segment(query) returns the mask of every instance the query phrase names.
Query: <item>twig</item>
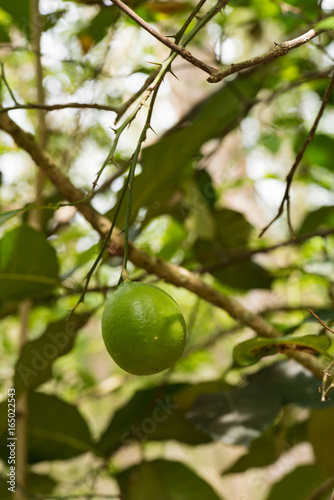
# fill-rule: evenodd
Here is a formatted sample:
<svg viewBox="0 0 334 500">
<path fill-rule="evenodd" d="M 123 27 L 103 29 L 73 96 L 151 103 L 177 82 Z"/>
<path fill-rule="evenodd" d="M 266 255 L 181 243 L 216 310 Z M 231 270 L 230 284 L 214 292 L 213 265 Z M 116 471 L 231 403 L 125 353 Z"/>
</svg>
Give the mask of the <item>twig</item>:
<svg viewBox="0 0 334 500">
<path fill-rule="evenodd" d="M 129 7 L 120 0 L 113 0 L 113 4 L 115 5 L 132 19 L 140 26 L 144 29 L 163 44 L 195 66 L 201 69 L 210 75 L 218 70 L 206 64 L 200 60 L 195 57 L 188 51 L 182 46 L 180 46 L 174 43 L 168 38 L 160 33 L 151 26 L 143 19 L 137 14 Z M 220 0 L 218 3 L 219 5 L 219 10 L 224 7 L 227 3 L 227 1 Z"/>
<path fill-rule="evenodd" d="M 241 323 L 248 326 L 261 336 L 269 338 L 275 338 L 282 335 L 279 331 L 262 317 L 247 310 L 237 301 L 231 297 L 219 291 L 199 278 L 191 272 L 170 262 L 166 262 L 148 253 L 129 242 L 129 259 L 137 267 L 144 269 L 150 274 L 154 274 L 160 278 L 179 287 L 183 287 L 201 297 L 208 302 L 224 310 L 232 317 Z M 39 147 L 33 136 L 22 129 L 4 113 L 0 118 L 0 128 L 11 136 L 19 147 L 23 148 L 43 171 L 62 195 L 73 203 L 83 198 L 83 194 L 60 170 L 49 155 Z M 111 224 L 109 220 L 94 209 L 89 202 L 86 201 L 77 205 L 78 210 L 99 234 L 102 238 L 106 238 Z M 321 381 L 323 377 L 323 364 L 321 360 L 308 353 L 291 352 L 286 354 L 300 363 L 308 369 Z M 115 228 L 114 235 L 111 240 L 114 245 L 124 249 L 124 241 L 120 232 Z"/>
<path fill-rule="evenodd" d="M 318 500 L 323 497 L 324 494 L 334 486 L 334 476 L 331 476 L 322 483 L 311 495 L 307 500 Z M 333 496 L 332 494 L 331 499 L 332 500 Z"/>
<path fill-rule="evenodd" d="M 318 236 L 325 237 L 329 235 L 334 234 L 334 228 L 330 228 L 326 229 L 321 229 L 315 232 L 309 233 L 305 235 L 289 239 L 271 246 L 265 247 L 256 248 L 251 250 L 234 250 L 232 255 L 226 255 L 218 261 L 196 269 L 196 271 L 202 274 L 206 272 L 210 272 L 239 263 L 245 261 L 249 259 L 253 256 L 259 254 L 264 254 L 269 253 L 277 249 L 281 248 L 285 246 L 295 245 L 303 242 L 308 240 L 313 237 Z"/>
<path fill-rule="evenodd" d="M 334 70 L 328 87 L 323 97 L 321 106 L 314 122 L 302 146 L 297 154 L 294 162 L 286 178 L 286 183 L 287 181 L 285 192 L 280 206 L 277 214 L 265 228 L 261 232 L 259 236 L 261 237 L 274 222 L 280 217 L 283 212 L 285 203 L 289 204 L 290 193 L 290 189 L 294 175 L 299 165 L 308 146 L 313 139 L 320 120 L 328 103 L 330 97 L 334 86 Z M 288 219 L 290 222 L 290 209 L 288 212 Z"/>
<path fill-rule="evenodd" d="M 309 308 L 307 308 L 306 311 L 313 315 L 322 326 L 333 334 L 334 334 L 334 330 L 333 330 L 327 325 Z"/>
<path fill-rule="evenodd" d="M 4 67 L 4 63 L 2 62 L 0 62 L 1 72 L 1 77 L 11 97 L 15 104 L 16 105 L 18 105 L 18 103 L 13 92 L 10 87 L 10 86 L 7 81 L 5 74 Z"/>
<path fill-rule="evenodd" d="M 175 43 L 178 44 L 182 38 L 185 32 L 190 24 L 207 0 L 200 0 L 200 1 L 193 10 L 190 14 L 185 22 L 179 31 L 175 36 Z"/>
<path fill-rule="evenodd" d="M 47 111 L 51 111 L 69 108 L 82 109 L 95 109 L 116 112 L 118 112 L 118 108 L 111 106 L 99 104 L 95 104 L 81 103 L 74 102 L 72 103 L 56 104 L 52 105 L 31 103 L 25 104 L 16 103 L 16 105 L 4 108 L 0 108 L 0 113 L 4 113 L 10 111 L 20 109 L 39 109 Z"/>
<path fill-rule="evenodd" d="M 263 54 L 241 62 L 232 64 L 228 67 L 221 70 L 217 70 L 213 71 L 207 81 L 210 83 L 217 83 L 229 76 L 235 73 L 251 67 L 267 64 L 272 61 L 287 54 L 290 51 L 306 43 L 326 30 L 318 30 L 312 29 L 307 32 L 292 40 L 284 42 L 280 44 L 275 44 L 275 48 L 272 50 Z"/>
<path fill-rule="evenodd" d="M 159 72 L 159 68 L 158 68 L 150 74 L 140 89 L 134 94 L 119 108 L 117 112 L 117 116 L 114 123 L 117 124 L 117 123 L 131 105 L 141 96 L 154 80 L 158 74 Z"/>
<path fill-rule="evenodd" d="M 322 393 L 321 400 L 323 402 L 325 402 L 328 396 L 328 394 L 334 387 L 334 382 L 332 381 L 328 386 L 328 379 L 330 376 L 330 372 L 334 366 L 334 359 L 323 372 L 323 376 L 321 390 L 321 395 Z M 334 334 L 334 331 L 318 316 L 309 308 L 305 309 L 317 319 L 317 320 L 322 326 L 333 334 Z"/>
</svg>

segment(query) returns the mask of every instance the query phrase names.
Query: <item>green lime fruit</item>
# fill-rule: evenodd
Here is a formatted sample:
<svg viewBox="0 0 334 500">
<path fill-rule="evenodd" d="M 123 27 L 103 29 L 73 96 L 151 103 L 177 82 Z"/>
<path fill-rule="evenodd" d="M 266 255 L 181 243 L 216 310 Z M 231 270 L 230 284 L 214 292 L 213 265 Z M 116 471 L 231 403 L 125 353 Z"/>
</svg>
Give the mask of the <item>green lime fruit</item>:
<svg viewBox="0 0 334 500">
<path fill-rule="evenodd" d="M 148 375 L 160 372 L 172 366 L 182 353 L 186 342 L 186 326 L 184 318 L 178 305 L 171 296 L 161 289 L 153 285 L 136 282 L 126 281 L 120 285 L 116 291 L 106 302 L 102 318 L 102 333 L 105 345 L 111 357 L 123 370 L 136 375 Z"/>
</svg>

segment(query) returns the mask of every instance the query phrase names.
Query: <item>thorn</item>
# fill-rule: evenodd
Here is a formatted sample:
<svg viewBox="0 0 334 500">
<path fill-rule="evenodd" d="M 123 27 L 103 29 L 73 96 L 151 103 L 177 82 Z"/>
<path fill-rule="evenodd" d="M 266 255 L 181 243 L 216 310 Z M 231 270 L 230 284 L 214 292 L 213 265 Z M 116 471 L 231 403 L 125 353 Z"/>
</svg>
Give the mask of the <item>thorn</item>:
<svg viewBox="0 0 334 500">
<path fill-rule="evenodd" d="M 148 64 L 157 65 L 155 66 L 162 67 L 162 64 L 160 63 L 149 61 L 147 61 Z"/>
<path fill-rule="evenodd" d="M 157 135 L 157 134 L 151 125 L 150 124 L 149 129 L 151 129 L 154 134 Z"/>
<path fill-rule="evenodd" d="M 179 81 L 181 81 L 179 79 L 174 72 L 170 69 L 169 68 L 169 72 Z"/>
</svg>

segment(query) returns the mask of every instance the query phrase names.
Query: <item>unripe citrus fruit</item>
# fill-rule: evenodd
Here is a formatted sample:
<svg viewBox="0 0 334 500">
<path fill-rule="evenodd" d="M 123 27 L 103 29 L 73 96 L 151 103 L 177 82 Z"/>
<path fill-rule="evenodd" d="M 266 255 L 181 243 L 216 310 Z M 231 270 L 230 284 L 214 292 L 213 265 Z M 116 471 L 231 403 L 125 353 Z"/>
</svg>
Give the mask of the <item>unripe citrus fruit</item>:
<svg viewBox="0 0 334 500">
<path fill-rule="evenodd" d="M 156 286 L 137 282 L 126 281 L 120 285 L 116 291 L 106 302 L 102 318 L 102 333 L 105 345 L 111 357 L 123 370 L 136 375 L 148 375 L 158 373 L 173 365 L 182 353 L 186 342 L 186 326 L 185 321 L 178 305 L 171 296 Z"/>
</svg>

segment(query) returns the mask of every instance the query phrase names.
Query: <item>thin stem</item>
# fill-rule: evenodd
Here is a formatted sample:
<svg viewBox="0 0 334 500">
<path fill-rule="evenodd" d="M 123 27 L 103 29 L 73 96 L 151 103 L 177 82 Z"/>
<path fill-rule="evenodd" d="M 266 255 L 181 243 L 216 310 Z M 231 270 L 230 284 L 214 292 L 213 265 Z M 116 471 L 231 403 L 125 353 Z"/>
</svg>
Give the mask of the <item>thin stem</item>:
<svg viewBox="0 0 334 500">
<path fill-rule="evenodd" d="M 115 112 L 118 113 L 118 108 L 112 106 L 92 103 L 92 104 L 85 103 L 81 103 L 73 102 L 74 103 L 54 104 L 55 105 L 41 104 L 34 103 L 22 104 L 16 103 L 16 105 L 0 109 L 0 113 L 3 113 L 19 109 L 38 109 L 48 111 L 52 111 L 70 108 L 79 109 L 95 109 Z"/>
<path fill-rule="evenodd" d="M 293 164 L 286 178 L 286 187 L 284 195 L 277 214 L 265 228 L 261 232 L 259 236 L 261 237 L 274 222 L 280 217 L 283 212 L 285 204 L 289 199 L 289 195 L 292 182 L 296 171 L 302 159 L 307 148 L 310 143 L 314 138 L 318 125 L 327 105 L 333 89 L 334 87 L 334 70 L 328 87 L 323 97 L 321 106 L 312 126 L 302 146 L 296 156 Z"/>
<path fill-rule="evenodd" d="M 182 38 L 185 32 L 190 24 L 207 0 L 200 0 L 200 1 L 193 10 L 175 37 L 175 43 L 178 44 Z"/>
<path fill-rule="evenodd" d="M 290 51 L 308 42 L 326 30 L 318 30 L 313 29 L 292 40 L 286 41 L 280 44 L 275 44 L 275 48 L 273 50 L 247 60 L 237 63 L 232 64 L 226 68 L 212 72 L 211 76 L 206 80 L 210 83 L 218 83 L 226 77 L 238 72 L 255 66 L 267 64 L 272 61 L 285 55 Z"/>
<path fill-rule="evenodd" d="M 4 67 L 4 63 L 2 62 L 0 62 L 1 72 L 1 77 L 10 95 L 16 106 L 19 106 L 19 104 L 16 99 L 14 94 L 9 85 L 5 75 Z"/>
<path fill-rule="evenodd" d="M 140 26 L 144 29 L 154 37 L 166 46 L 170 48 L 171 50 L 185 59 L 195 66 L 210 74 L 217 71 L 216 69 L 204 63 L 200 60 L 196 58 L 189 52 L 184 49 L 184 45 L 181 47 L 172 42 L 170 39 L 161 34 L 151 26 L 143 19 L 138 15 L 129 7 L 120 0 L 113 0 L 113 4 L 115 5 L 132 19 Z M 222 4 L 226 2 L 220 1 L 219 4 Z"/>
</svg>

